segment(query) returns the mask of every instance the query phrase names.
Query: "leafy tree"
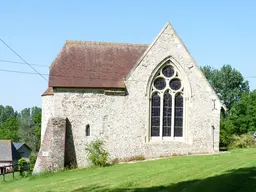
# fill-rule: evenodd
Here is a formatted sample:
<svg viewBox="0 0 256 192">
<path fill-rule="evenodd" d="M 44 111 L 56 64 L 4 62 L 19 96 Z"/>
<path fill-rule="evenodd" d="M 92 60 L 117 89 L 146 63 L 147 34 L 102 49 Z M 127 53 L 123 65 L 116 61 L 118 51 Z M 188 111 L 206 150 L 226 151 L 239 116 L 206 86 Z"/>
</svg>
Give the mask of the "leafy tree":
<svg viewBox="0 0 256 192">
<path fill-rule="evenodd" d="M 31 126 L 30 109 L 31 108 L 26 108 L 21 111 L 19 116 L 20 126 L 19 134 L 21 138 L 22 141 L 26 143 L 26 144 L 32 148 L 33 144 L 33 130 Z"/>
<path fill-rule="evenodd" d="M 232 122 L 233 126 L 230 129 L 231 134 L 235 134 L 240 135 L 253 132 L 256 131 L 256 90 L 255 90 L 250 93 L 246 94 L 244 94 L 238 102 L 234 104 L 234 105 L 230 111 L 230 116 L 227 118 Z"/>
<path fill-rule="evenodd" d="M 20 139 L 18 135 L 19 123 L 17 119 L 13 117 L 10 117 L 4 121 L 0 126 L 0 139 L 4 139 L 9 140 L 9 139 L 13 141 L 19 141 L 19 139 Z"/>
<path fill-rule="evenodd" d="M 16 112 L 11 106 L 5 106 L 0 105 L 0 139 L 6 139 L 14 141 L 26 142 L 26 144 L 32 148 L 35 151 L 40 148 L 41 126 L 41 108 L 38 107 L 28 108 L 23 109 L 20 113 Z"/>
<path fill-rule="evenodd" d="M 20 129 L 19 134 L 21 138 L 22 141 L 27 143 L 34 151 L 38 150 L 40 146 L 41 126 L 41 108 L 35 107 L 31 108 L 26 108 L 21 111 L 20 116 Z"/>
<path fill-rule="evenodd" d="M 249 93 L 249 85 L 248 81 L 245 81 L 241 73 L 237 70 L 233 68 L 229 65 L 225 65 L 220 69 L 215 69 L 209 66 L 207 66 L 201 67 L 201 69 L 205 75 L 207 79 L 214 89 L 218 94 L 220 98 L 224 103 L 229 111 L 230 108 L 231 110 L 232 105 L 238 101 L 244 93 Z"/>
<path fill-rule="evenodd" d="M 225 65 L 220 69 L 215 69 L 209 66 L 200 67 L 207 79 L 219 96 L 219 97 L 224 103 L 228 110 L 228 113 L 222 113 L 221 119 L 220 130 L 220 146 L 228 146 L 231 142 L 233 134 L 240 135 L 246 133 L 250 130 L 254 129 L 255 125 L 255 116 L 253 119 L 249 114 L 254 114 L 253 99 L 254 96 L 250 94 L 249 85 L 248 81 L 245 81 L 241 73 L 237 70 L 233 68 L 229 65 Z M 247 103 L 251 103 L 249 107 Z"/>
<path fill-rule="evenodd" d="M 14 109 L 10 106 L 5 106 L 0 105 L 0 139 L 10 139 L 14 141 L 18 141 L 19 140 L 18 131 L 19 127 L 19 123 L 17 119 L 18 113 L 14 111 Z"/>
<path fill-rule="evenodd" d="M 6 120 L 10 117 L 16 118 L 18 114 L 14 110 L 11 106 L 7 106 L 5 107 L 1 105 L 0 106 L 0 125 Z"/>
<path fill-rule="evenodd" d="M 41 138 L 41 111 L 42 113 L 41 108 L 37 107 L 33 107 L 32 110 L 32 119 L 34 126 L 34 131 L 36 142 L 36 148 L 38 149 L 40 148 Z"/>
</svg>

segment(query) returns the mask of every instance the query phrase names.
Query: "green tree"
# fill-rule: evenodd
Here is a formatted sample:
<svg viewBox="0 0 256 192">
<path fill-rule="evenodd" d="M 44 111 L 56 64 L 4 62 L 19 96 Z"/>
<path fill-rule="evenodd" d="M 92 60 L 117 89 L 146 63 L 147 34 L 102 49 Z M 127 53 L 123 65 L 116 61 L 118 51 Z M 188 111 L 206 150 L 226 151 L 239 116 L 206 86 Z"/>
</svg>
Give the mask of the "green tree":
<svg viewBox="0 0 256 192">
<path fill-rule="evenodd" d="M 214 89 L 220 98 L 224 103 L 228 110 L 228 113 L 222 113 L 220 127 L 220 146 L 227 146 L 230 144 L 231 140 L 233 134 L 240 134 L 247 133 L 249 128 L 249 122 L 248 117 L 249 108 L 252 113 L 254 110 L 253 106 L 249 107 L 245 105 L 250 99 L 248 98 L 250 94 L 249 85 L 248 81 L 245 81 L 241 73 L 237 70 L 233 68 L 229 65 L 225 65 L 220 69 L 216 69 L 209 66 L 200 67 L 207 79 Z M 251 129 L 253 129 L 253 121 L 250 124 Z"/>
<path fill-rule="evenodd" d="M 18 131 L 19 127 L 19 123 L 17 119 L 18 113 L 10 106 L 5 106 L 0 105 L 0 139 L 3 139 L 17 141 L 19 140 Z"/>
<path fill-rule="evenodd" d="M 244 93 L 249 93 L 249 85 L 248 81 L 245 81 L 241 73 L 237 70 L 233 68 L 229 65 L 225 65 L 220 69 L 215 69 L 209 66 L 208 66 L 201 67 L 201 69 L 205 75 L 207 79 L 219 96 L 220 98 L 224 103 L 228 110 L 231 109 L 232 105 L 236 103 L 241 97 Z"/>
<path fill-rule="evenodd" d="M 5 106 L 0 105 L 0 139 L 9 139 L 13 141 L 19 141 L 26 142 L 27 145 L 31 147 L 34 151 L 40 147 L 41 127 L 41 108 L 37 107 L 27 108 L 23 109 L 20 113 L 16 112 L 11 106 Z"/>
<path fill-rule="evenodd" d="M 18 119 L 17 119 L 13 117 L 10 117 L 4 121 L 0 126 L 0 139 L 3 139 L 15 141 L 19 141 L 20 138 L 19 137 L 18 132 L 19 128 L 19 124 Z"/>
<path fill-rule="evenodd" d="M 16 118 L 18 114 L 14 110 L 11 106 L 5 106 L 5 107 L 1 105 L 0 106 L 0 125 L 6 120 L 11 117 Z"/>
<path fill-rule="evenodd" d="M 239 136 L 248 134 L 248 133 L 252 135 L 253 132 L 256 131 L 256 90 L 255 90 L 250 93 L 244 93 L 239 101 L 238 101 L 234 104 L 230 110 L 229 115 L 229 116 L 224 119 L 222 119 L 221 124 L 220 136 L 221 146 L 226 146 L 230 145 L 233 138 L 240 138 L 238 137 L 234 137 L 234 134 L 235 135 Z"/>
<path fill-rule="evenodd" d="M 239 135 L 247 133 L 251 133 L 255 131 L 256 131 L 256 90 L 255 90 L 250 93 L 245 93 L 237 103 L 235 103 L 230 111 L 230 114 L 228 118 L 232 123 L 233 126 L 230 129 L 230 133 Z"/>
<path fill-rule="evenodd" d="M 41 115 L 42 111 L 41 108 L 37 107 L 33 107 L 32 110 L 32 119 L 34 127 L 35 141 L 36 139 L 35 143 L 36 141 L 36 148 L 38 149 L 40 148 L 41 138 Z"/>
<path fill-rule="evenodd" d="M 22 141 L 27 143 L 27 145 L 31 147 L 34 151 L 38 150 L 40 146 L 41 126 L 41 108 L 35 107 L 31 108 L 26 108 L 21 111 L 19 116 L 20 118 L 20 127 L 19 134 Z"/>
</svg>

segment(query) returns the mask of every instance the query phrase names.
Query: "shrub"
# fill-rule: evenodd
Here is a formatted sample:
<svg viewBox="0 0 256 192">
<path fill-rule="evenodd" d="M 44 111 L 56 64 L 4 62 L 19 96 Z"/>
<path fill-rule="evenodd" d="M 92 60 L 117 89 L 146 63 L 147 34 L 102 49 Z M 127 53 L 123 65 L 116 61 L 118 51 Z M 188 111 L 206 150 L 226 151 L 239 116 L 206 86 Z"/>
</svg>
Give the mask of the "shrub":
<svg viewBox="0 0 256 192">
<path fill-rule="evenodd" d="M 135 156 L 135 160 L 137 161 L 141 161 L 145 160 L 145 157 L 142 155 L 137 155 L 139 156 Z"/>
<path fill-rule="evenodd" d="M 32 174 L 36 161 L 37 157 L 37 154 L 31 154 L 29 158 L 29 173 Z"/>
<path fill-rule="evenodd" d="M 244 135 L 236 136 L 238 135 L 233 135 L 232 140 L 229 146 L 230 149 L 235 148 L 247 148 L 255 146 L 255 140 L 253 135 L 247 134 L 242 134 Z"/>
<path fill-rule="evenodd" d="M 137 155 L 139 156 L 134 156 L 128 157 L 123 159 L 124 162 L 138 161 L 142 161 L 146 159 L 145 158 L 143 155 Z"/>
<path fill-rule="evenodd" d="M 24 177 L 25 175 L 25 169 L 28 164 L 28 162 L 23 158 L 22 158 L 18 160 L 18 169 L 21 177 Z"/>
<path fill-rule="evenodd" d="M 87 144 L 85 149 L 88 155 L 88 158 L 94 166 L 101 167 L 107 166 L 107 162 L 109 154 L 104 148 L 104 141 L 100 140 L 101 139 L 97 139 L 91 142 L 92 143 Z"/>
<path fill-rule="evenodd" d="M 232 141 L 232 133 L 233 132 L 229 131 L 234 129 L 234 125 L 233 124 L 229 119 L 224 119 L 226 120 L 221 120 L 220 125 L 220 147 L 223 148 L 223 147 L 225 148 L 230 145 L 230 144 Z"/>
<path fill-rule="evenodd" d="M 119 164 L 120 160 L 117 158 L 116 158 L 112 160 L 111 163 L 113 165 Z"/>
</svg>

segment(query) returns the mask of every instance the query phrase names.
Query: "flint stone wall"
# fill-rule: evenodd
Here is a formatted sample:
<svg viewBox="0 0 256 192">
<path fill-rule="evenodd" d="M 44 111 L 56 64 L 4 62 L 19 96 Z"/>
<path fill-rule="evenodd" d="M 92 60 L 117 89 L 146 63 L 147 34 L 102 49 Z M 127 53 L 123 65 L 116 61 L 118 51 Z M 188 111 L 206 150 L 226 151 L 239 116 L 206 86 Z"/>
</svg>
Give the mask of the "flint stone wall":
<svg viewBox="0 0 256 192">
<path fill-rule="evenodd" d="M 68 118 L 72 135 L 67 140 L 68 144 L 73 142 L 74 149 L 74 153 L 69 155 L 69 159 L 72 157 L 79 167 L 84 167 L 88 166 L 88 161 L 86 157 L 85 144 L 96 138 L 100 138 L 105 141 L 107 150 L 110 154 L 110 158 L 125 158 L 140 155 L 150 158 L 174 154 L 207 153 L 211 153 L 219 150 L 219 128 L 221 104 L 213 90 L 202 73 L 197 67 L 193 59 L 170 25 L 167 25 L 156 39 L 137 66 L 130 73 L 125 82 L 127 94 L 124 96 L 119 96 L 105 95 L 103 89 L 93 89 L 81 90 L 54 88 L 54 95 L 51 99 L 43 97 L 43 113 L 43 117 L 50 117 L 52 114 L 57 117 L 64 117 Z M 158 68 L 162 61 L 169 57 L 172 60 L 173 64 L 180 72 L 184 85 L 184 97 L 185 101 L 184 114 L 185 121 L 184 130 L 184 137 L 180 139 L 165 140 L 164 138 L 154 141 L 150 138 L 149 99 L 149 91 L 150 80 L 154 75 L 154 71 Z M 85 136 L 85 131 L 86 125 L 90 125 L 90 136 Z M 42 135 L 46 129 L 42 127 Z M 46 104 L 48 102 L 50 106 Z"/>
<path fill-rule="evenodd" d="M 50 118 L 47 125 L 41 146 L 36 163 L 34 169 L 33 173 L 37 173 L 45 171 L 52 171 L 64 168 L 65 147 L 66 137 L 66 118 L 56 117 L 54 118 Z"/>
</svg>

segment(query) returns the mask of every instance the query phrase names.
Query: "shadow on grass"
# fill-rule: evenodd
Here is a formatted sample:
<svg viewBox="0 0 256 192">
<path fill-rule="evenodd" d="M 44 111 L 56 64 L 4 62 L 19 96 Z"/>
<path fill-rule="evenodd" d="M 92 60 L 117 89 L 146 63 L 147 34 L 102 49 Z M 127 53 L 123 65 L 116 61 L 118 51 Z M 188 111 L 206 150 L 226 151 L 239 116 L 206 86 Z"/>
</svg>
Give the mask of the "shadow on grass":
<svg viewBox="0 0 256 192">
<path fill-rule="evenodd" d="M 256 192 L 256 167 L 252 167 L 250 168 L 245 168 L 230 170 L 224 174 L 199 180 L 191 180 L 165 186 L 157 186 L 145 188 L 136 188 L 136 186 L 132 187 L 124 188 L 111 189 L 105 186 L 91 186 L 84 188 L 80 188 L 73 191 L 74 192 L 84 192 L 91 191 L 98 192 L 102 191 L 111 192 L 165 192 L 205 192 Z"/>
</svg>

